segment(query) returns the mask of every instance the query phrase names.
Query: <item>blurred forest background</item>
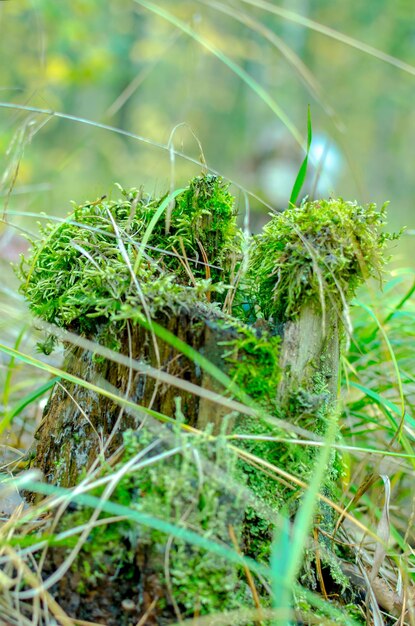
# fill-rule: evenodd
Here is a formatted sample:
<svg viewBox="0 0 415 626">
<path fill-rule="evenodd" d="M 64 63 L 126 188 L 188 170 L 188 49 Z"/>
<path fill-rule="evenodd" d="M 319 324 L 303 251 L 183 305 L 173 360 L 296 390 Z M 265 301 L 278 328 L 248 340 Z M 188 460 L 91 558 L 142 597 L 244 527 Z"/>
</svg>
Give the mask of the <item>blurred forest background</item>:
<svg viewBox="0 0 415 626">
<path fill-rule="evenodd" d="M 277 3 L 260 0 L 164 0 L 159 2 L 83 0 L 11 0 L 0 3 L 1 52 L 0 77 L 0 173 L 3 219 L 28 231 L 28 217 L 19 213 L 66 215 L 72 199 L 79 203 L 107 194 L 117 194 L 113 182 L 129 187 L 144 185 L 148 191 L 164 192 L 173 182 L 178 185 L 200 171 L 201 147 L 208 166 L 250 190 L 271 207 L 284 209 L 304 153 L 307 105 L 311 105 L 313 128 L 312 164 L 304 194 L 341 196 L 361 202 L 391 200 L 389 225 L 396 230 L 406 225 L 410 228 L 396 251 L 395 263 L 402 267 L 410 261 L 411 233 L 415 227 L 413 174 L 415 129 L 414 88 L 415 73 L 415 25 L 413 0 L 379 0 L 336 2 L 329 0 L 288 0 Z M 25 247 L 18 229 L 6 227 L 3 220 L 0 230 L 3 265 Z M 243 207 L 249 207 L 249 229 L 255 231 L 267 218 L 268 208 L 256 198 L 234 189 Z M 18 108 L 14 104 L 75 116 L 70 119 Z M 81 118 L 120 129 L 122 133 L 87 124 L 73 118 Z M 196 164 L 177 156 L 173 160 L 168 145 L 196 160 Z"/>
</svg>

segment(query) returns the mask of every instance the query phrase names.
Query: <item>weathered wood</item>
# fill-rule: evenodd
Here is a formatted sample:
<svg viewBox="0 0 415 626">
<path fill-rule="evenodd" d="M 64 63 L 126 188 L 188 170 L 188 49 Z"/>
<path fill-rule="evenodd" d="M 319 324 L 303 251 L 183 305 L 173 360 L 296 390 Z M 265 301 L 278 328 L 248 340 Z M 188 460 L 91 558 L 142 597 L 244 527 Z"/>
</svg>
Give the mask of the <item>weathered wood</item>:
<svg viewBox="0 0 415 626">
<path fill-rule="evenodd" d="M 289 402 L 290 396 L 302 389 L 311 392 L 316 375 L 319 374 L 325 378 L 328 392 L 332 398 L 336 398 L 338 379 L 340 351 L 339 323 L 337 310 L 327 307 L 324 313 L 317 304 L 309 304 L 304 305 L 298 317 L 291 321 L 286 322 L 284 326 L 280 357 L 280 363 L 282 372 L 281 381 L 277 393 L 279 403 L 284 406 Z"/>
<path fill-rule="evenodd" d="M 81 474 L 87 470 L 106 447 L 102 459 L 109 457 L 122 443 L 122 434 L 128 428 L 137 428 L 146 414 L 135 415 L 130 411 L 124 410 L 111 399 L 70 382 L 62 381 L 55 385 L 46 407 L 32 447 L 30 465 L 41 470 L 48 482 L 67 487 L 76 484 Z M 176 410 L 176 398 L 181 398 L 181 410 L 186 418 L 186 423 L 200 429 L 211 428 L 212 432 L 219 433 L 224 415 L 230 411 L 206 399 L 169 385 L 137 371 L 132 371 L 126 366 L 105 359 L 95 358 L 93 353 L 82 348 L 68 346 L 64 368 L 68 373 L 104 387 L 115 389 L 119 397 L 128 399 L 140 405 L 174 418 Z M 139 325 L 130 325 L 130 331 L 125 329 L 120 340 L 123 354 L 206 389 L 222 393 L 224 388 L 197 365 L 167 343 L 156 337 Z M 170 316 L 160 315 L 157 321 L 179 339 L 201 353 L 223 370 L 226 369 L 218 343 L 236 334 L 230 327 L 225 328 L 218 314 L 194 309 L 182 311 Z M 112 441 L 107 445 L 109 436 Z"/>
</svg>

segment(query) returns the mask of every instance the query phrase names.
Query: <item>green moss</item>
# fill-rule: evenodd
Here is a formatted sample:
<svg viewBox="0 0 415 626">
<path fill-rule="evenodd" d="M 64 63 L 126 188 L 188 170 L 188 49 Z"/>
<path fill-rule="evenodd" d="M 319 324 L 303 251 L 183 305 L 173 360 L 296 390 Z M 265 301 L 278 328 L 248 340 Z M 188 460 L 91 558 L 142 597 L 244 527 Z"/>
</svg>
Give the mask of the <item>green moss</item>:
<svg viewBox="0 0 415 626">
<path fill-rule="evenodd" d="M 137 488 L 145 495 L 139 508 L 158 517 L 189 528 L 215 541 L 232 546 L 229 535 L 229 525 L 234 526 L 236 537 L 240 536 L 243 510 L 241 501 L 238 496 L 229 492 L 225 482 L 219 478 L 231 474 L 235 461 L 229 452 L 213 446 L 192 440 L 192 449 L 187 447 L 187 437 L 177 431 L 177 436 L 182 445 L 182 452 L 163 465 L 157 464 L 146 469 L 137 476 L 131 476 L 128 490 Z M 174 540 L 170 553 L 170 574 L 176 602 L 183 607 L 185 614 L 193 614 L 195 607 L 199 607 L 201 614 L 236 607 L 235 591 L 238 587 L 238 568 L 225 560 L 180 540 Z M 147 541 L 153 555 L 150 559 L 153 563 L 157 562 L 157 553 L 164 552 L 166 537 L 154 531 L 148 531 L 146 539 L 142 534 L 142 540 Z M 133 432 L 126 438 L 126 454 L 133 453 L 142 443 Z M 209 474 L 208 481 L 203 478 L 204 471 L 199 464 L 202 460 L 212 463 L 216 471 Z"/>
<path fill-rule="evenodd" d="M 279 356 L 279 350 L 280 338 L 263 329 L 257 329 L 241 324 L 237 326 L 238 335 L 236 339 L 222 344 L 226 349 L 223 355 L 224 360 L 230 365 L 230 372 L 235 383 L 241 388 L 252 398 L 268 409 L 275 408 L 276 404 L 276 391 L 280 377 Z"/>
<path fill-rule="evenodd" d="M 230 365 L 230 373 L 234 381 L 240 386 L 269 414 L 285 418 L 280 409 L 277 396 L 278 386 L 282 374 L 279 364 L 279 352 L 280 338 L 270 333 L 264 324 L 262 328 L 251 328 L 240 325 L 238 337 L 233 341 L 227 343 L 224 358 Z M 244 436 L 243 440 L 237 440 L 237 445 L 241 448 L 273 465 L 283 467 L 287 471 L 304 478 L 309 473 L 312 462 L 310 455 L 315 453 L 304 447 L 257 438 L 275 437 L 286 438 L 286 433 L 269 422 L 258 413 L 256 417 L 243 416 L 237 422 L 233 432 Z M 291 502 L 291 513 L 295 512 L 299 489 L 294 485 L 278 483 L 271 477 L 242 460 L 238 460 L 237 467 L 238 480 L 245 482 L 258 499 L 277 511 Z M 261 554 L 268 554 L 272 531 L 256 512 L 248 510 L 249 522 L 246 526 L 250 529 L 244 543 L 249 549 L 249 554 L 258 558 Z M 297 414 L 293 411 L 290 417 L 294 420 Z"/>
<path fill-rule="evenodd" d="M 114 201 L 104 199 L 98 202 L 77 206 L 62 224 L 41 226 L 41 239 L 33 242 L 28 258 L 23 257 L 17 272 L 22 281 L 21 290 L 28 300 L 35 315 L 60 326 L 86 332 L 97 329 L 97 321 L 112 321 L 123 310 L 123 318 L 127 310 L 144 310 L 144 304 L 151 315 L 161 310 L 167 311 L 202 299 L 211 300 L 212 291 L 220 301 L 220 294 L 229 283 L 240 253 L 240 232 L 236 225 L 233 204 L 234 200 L 222 178 L 212 176 L 196 177 L 158 220 L 150 225 L 165 197 L 154 199 L 137 190 L 122 191 L 124 198 Z M 148 238 L 147 246 L 143 251 L 139 244 L 147 232 Z M 44 350 L 49 351 L 54 347 L 50 341 Z"/>
<path fill-rule="evenodd" d="M 254 238 L 251 250 L 248 279 L 253 296 L 266 320 L 272 316 L 276 322 L 295 317 L 302 306 L 310 300 L 320 301 L 322 292 L 326 298 L 342 305 L 343 299 L 350 299 L 359 285 L 370 276 L 381 277 L 384 261 L 383 252 L 386 242 L 396 236 L 380 232 L 386 214 L 386 204 L 378 211 L 375 204 L 360 206 L 355 202 L 347 202 L 341 199 L 330 199 L 304 203 L 273 216 L 260 235 Z"/>
<path fill-rule="evenodd" d="M 236 214 L 234 206 L 234 199 L 228 190 L 229 185 L 224 183 L 220 177 L 208 175 L 193 179 L 186 190 L 178 196 L 171 214 L 171 226 L 166 234 L 160 221 L 157 226 L 157 233 L 161 241 L 161 247 L 167 250 L 176 250 L 180 252 L 183 245 L 188 259 L 196 259 L 202 261 L 205 256 L 208 263 L 216 267 L 207 268 L 201 264 L 196 264 L 191 268 L 196 279 L 212 277 L 213 282 L 222 281 L 229 282 L 237 261 L 240 256 L 241 232 L 236 225 Z M 177 273 L 179 267 L 174 257 L 170 257 L 170 264 L 166 261 L 167 265 Z"/>
<path fill-rule="evenodd" d="M 203 536 L 232 548 L 229 532 L 229 525 L 233 526 L 236 536 L 240 541 L 243 510 L 241 498 L 229 492 L 228 485 L 223 477 L 232 473 L 234 459 L 218 445 L 214 446 L 193 439 L 189 447 L 189 436 L 176 429 L 176 443 L 181 450 L 176 455 L 145 465 L 126 475 L 119 481 L 111 497 L 112 501 L 191 530 Z M 78 592 L 87 596 L 93 588 L 99 587 L 100 579 L 110 575 L 116 586 L 118 576 L 135 581 L 139 575 L 155 576 L 161 585 L 166 585 L 165 557 L 168 537 L 163 533 L 125 521 L 94 527 L 83 546 L 76 565 L 79 576 Z M 180 539 L 175 539 L 169 547 L 168 570 L 174 598 L 184 616 L 193 615 L 196 608 L 203 614 L 237 607 L 236 591 L 244 584 L 239 581 L 239 568 L 214 554 L 198 548 Z M 127 431 L 124 435 L 125 451 L 118 465 L 103 472 L 113 472 L 123 468 L 134 457 L 154 441 L 154 436 L 144 429 L 139 432 Z M 66 514 L 62 530 L 86 523 L 91 515 L 86 509 Z M 204 466 L 205 462 L 214 464 L 215 472 L 204 478 Z M 158 447 L 145 458 L 164 452 L 161 441 Z M 93 495 L 101 496 L 103 489 L 94 490 Z"/>
<path fill-rule="evenodd" d="M 298 588 L 295 593 L 295 604 L 298 610 L 302 615 L 302 624 L 323 624 L 327 623 L 327 614 L 321 609 L 311 605 L 307 596 Z M 343 606 L 336 603 L 336 608 L 339 612 L 337 616 L 330 618 L 330 624 L 349 625 L 352 619 L 354 624 L 363 624 L 367 623 L 365 616 L 365 612 L 362 608 L 355 604 L 347 604 Z M 315 590 L 318 586 L 316 580 Z M 351 596 L 349 591 L 347 597 Z M 344 601 L 344 597 L 341 599 Z"/>
<path fill-rule="evenodd" d="M 230 374 L 235 382 L 261 407 L 269 413 L 274 414 L 278 411 L 277 398 L 277 389 L 281 373 L 279 365 L 279 351 L 280 337 L 271 334 L 266 328 L 254 328 L 239 324 L 237 337 L 232 341 L 224 343 L 225 349 L 223 357 L 230 367 Z M 237 446 L 270 463 L 278 464 L 281 447 L 272 442 L 249 439 L 256 436 L 273 436 L 282 434 L 259 415 L 255 417 L 240 417 L 232 432 L 249 438 L 237 441 Z M 273 527 L 261 514 L 260 510 L 248 506 L 245 511 L 245 518 L 243 538 L 244 553 L 261 561 L 268 562 L 273 533 Z M 276 482 L 269 476 L 239 458 L 235 468 L 236 480 L 248 486 L 257 499 L 278 512 L 284 504 L 284 497 Z"/>
<path fill-rule="evenodd" d="M 290 420 L 298 425 L 324 437 L 331 421 L 336 420 L 335 405 L 327 386 L 327 380 L 323 361 L 310 383 L 308 389 L 298 389 L 291 396 L 289 406 L 280 407 L 277 399 L 278 387 L 282 374 L 279 365 L 279 350 L 280 338 L 270 333 L 265 324 L 259 329 L 240 326 L 238 337 L 233 341 L 226 344 L 227 350 L 223 355 L 231 367 L 230 372 L 233 378 L 267 413 Z M 272 438 L 287 439 L 287 433 L 263 419 L 259 413 L 256 417 L 245 417 L 238 420 L 233 432 L 245 436 L 236 442 L 240 448 L 306 482 L 310 481 L 319 452 L 318 448 L 276 441 Z M 284 508 L 288 514 L 294 516 L 304 491 L 288 479 L 280 482 L 270 475 L 259 470 L 240 458 L 236 466 L 236 479 L 247 485 L 258 500 L 277 512 Z M 261 514 L 260 509 L 248 507 L 245 513 L 244 536 L 244 549 L 247 555 L 268 562 L 274 528 Z M 337 453 L 333 450 L 327 469 L 325 480 L 320 490 L 328 497 L 335 499 L 341 463 Z M 331 508 L 322 503 L 319 507 L 322 528 L 330 533 L 333 529 L 333 516 Z M 335 557 L 331 557 L 330 568 L 337 571 Z"/>
</svg>

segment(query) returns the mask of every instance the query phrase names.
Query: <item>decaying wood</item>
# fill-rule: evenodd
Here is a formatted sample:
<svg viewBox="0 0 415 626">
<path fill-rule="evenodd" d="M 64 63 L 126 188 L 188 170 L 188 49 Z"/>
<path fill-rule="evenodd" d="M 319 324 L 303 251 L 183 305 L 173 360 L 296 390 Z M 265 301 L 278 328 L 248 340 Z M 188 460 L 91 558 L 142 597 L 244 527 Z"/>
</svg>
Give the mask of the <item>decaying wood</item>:
<svg viewBox="0 0 415 626">
<path fill-rule="evenodd" d="M 332 398 L 336 397 L 340 356 L 339 324 L 338 313 L 335 309 L 326 307 L 325 315 L 317 304 L 305 304 L 296 319 L 286 322 L 284 326 L 280 360 L 282 374 L 278 392 L 278 401 L 283 405 L 287 403 L 291 394 L 301 389 L 309 390 L 317 374 L 322 374 L 325 378 L 327 389 Z"/>
<path fill-rule="evenodd" d="M 70 382 L 60 381 L 54 388 L 47 404 L 31 450 L 30 465 L 41 470 L 48 482 L 67 487 L 75 485 L 81 473 L 88 469 L 105 447 L 105 459 L 122 444 L 122 433 L 128 428 L 137 428 L 145 416 L 145 412 L 139 414 L 123 409 L 109 398 Z M 230 411 L 206 399 L 169 385 L 120 364 L 108 360 L 95 358 L 92 352 L 79 347 L 67 346 L 65 371 L 99 386 L 115 389 L 119 396 L 173 418 L 176 413 L 176 398 L 180 398 L 182 411 L 188 424 L 203 430 L 210 424 L 213 432 L 219 432 L 224 415 Z M 194 363 L 163 340 L 157 338 L 139 325 L 132 325 L 123 331 L 123 335 L 120 339 L 123 354 L 206 389 L 220 393 L 224 391 L 221 385 Z M 236 334 L 231 328 L 225 328 L 218 314 L 204 312 L 200 309 L 182 311 L 171 316 L 160 315 L 156 321 L 178 338 L 213 362 L 222 370 L 226 369 L 218 343 Z M 111 444 L 106 445 L 110 436 Z"/>
<path fill-rule="evenodd" d="M 146 417 L 146 413 L 126 410 L 109 398 L 71 382 L 61 381 L 55 386 L 44 412 L 32 451 L 31 465 L 41 470 L 48 482 L 67 487 L 75 485 L 88 468 L 113 454 L 122 443 L 123 432 L 128 428 L 137 429 Z M 116 391 L 119 396 L 172 418 L 176 415 L 178 398 L 186 423 L 199 429 L 211 429 L 215 435 L 222 430 L 225 416 L 230 410 L 204 397 L 166 383 L 141 371 L 136 371 L 126 365 L 99 357 L 83 347 L 66 346 L 65 371 L 101 387 Z M 305 305 L 297 319 L 286 323 L 282 334 L 280 360 L 282 375 L 279 388 L 275 390 L 278 402 L 283 406 L 300 389 L 312 394 L 315 375 L 323 376 L 330 395 L 335 398 L 339 361 L 339 327 L 336 312 L 326 311 L 324 317 L 317 306 Z M 119 338 L 122 355 L 208 390 L 222 394 L 227 392 L 216 379 L 179 351 L 141 326 L 129 323 Z M 228 369 L 222 345 L 238 338 L 238 327 L 225 322 L 220 313 L 206 307 L 193 307 L 168 316 L 160 314 L 154 320 L 180 340 L 201 354 L 225 374 Z M 157 574 L 163 567 L 153 552 L 144 546 L 136 545 L 135 550 L 134 573 L 135 581 L 132 587 L 141 598 L 134 603 L 134 612 L 128 617 L 135 623 L 145 615 L 147 624 L 168 624 L 173 612 L 166 588 L 160 582 Z M 97 598 L 94 583 L 88 587 L 92 600 L 85 607 L 77 590 L 78 573 L 71 570 L 59 584 L 59 602 L 71 614 L 84 619 L 101 621 L 115 626 L 124 615 L 123 608 L 115 609 L 126 599 L 129 582 L 124 580 L 125 588 L 112 584 L 110 578 L 116 574 L 110 566 L 105 605 Z M 45 565 L 52 572 L 58 567 L 64 554 L 58 549 L 51 549 Z M 272 333 L 272 327 L 268 323 L 262 328 L 254 328 L 257 335 L 264 331 Z M 99 328 L 96 335 L 89 338 L 99 343 Z M 232 420 L 227 419 L 227 428 L 232 429 Z"/>
</svg>

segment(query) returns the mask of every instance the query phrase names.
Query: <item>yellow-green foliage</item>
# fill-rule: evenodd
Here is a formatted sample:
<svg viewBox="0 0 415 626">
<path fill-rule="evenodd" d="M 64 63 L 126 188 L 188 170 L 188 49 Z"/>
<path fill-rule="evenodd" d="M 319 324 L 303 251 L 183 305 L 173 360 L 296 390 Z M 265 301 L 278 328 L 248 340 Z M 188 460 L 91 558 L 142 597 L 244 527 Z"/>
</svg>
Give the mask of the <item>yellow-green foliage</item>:
<svg viewBox="0 0 415 626">
<path fill-rule="evenodd" d="M 294 207 L 273 216 L 260 235 L 254 238 L 251 249 L 248 279 L 255 300 L 265 318 L 273 317 L 275 321 L 282 321 L 296 315 L 304 303 L 311 300 L 318 301 L 321 297 L 334 299 L 336 303 L 353 296 L 357 287 L 370 276 L 380 277 L 384 261 L 383 252 L 386 242 L 396 236 L 380 232 L 385 218 L 386 204 L 378 211 L 375 204 L 360 206 L 355 202 L 348 202 L 341 199 L 330 199 L 303 203 L 300 207 Z"/>
<path fill-rule="evenodd" d="M 220 293 L 229 282 L 238 257 L 241 238 L 233 208 L 234 199 L 222 179 L 215 176 L 202 176 L 192 180 L 189 185 L 171 204 L 155 223 L 150 224 L 165 197 L 154 199 L 135 189 L 124 192 L 121 200 L 108 200 L 77 206 L 67 220 L 57 226 L 48 224 L 41 229 L 41 239 L 32 243 L 32 249 L 28 258 L 22 258 L 18 272 L 22 282 L 21 290 L 28 300 L 33 313 L 49 322 L 83 331 L 96 328 L 95 317 L 104 320 L 115 319 L 122 307 L 136 311 L 142 309 L 144 300 L 150 313 L 173 308 L 199 300 L 213 291 L 220 300 Z M 139 245 L 146 233 L 148 237 L 147 245 L 144 250 Z"/>
</svg>

